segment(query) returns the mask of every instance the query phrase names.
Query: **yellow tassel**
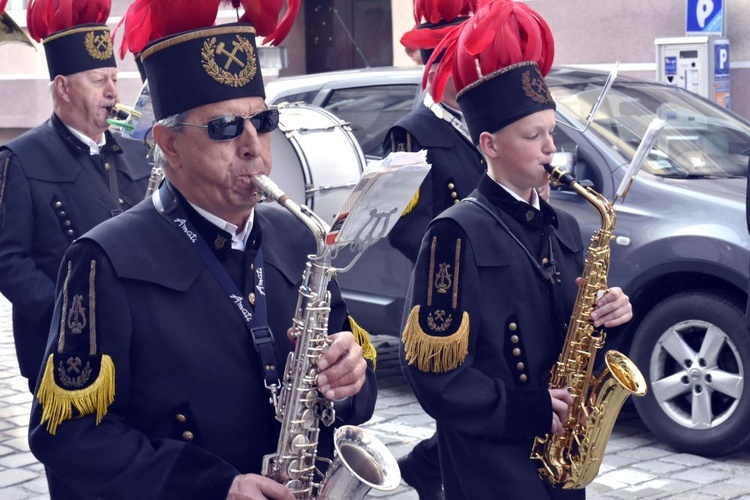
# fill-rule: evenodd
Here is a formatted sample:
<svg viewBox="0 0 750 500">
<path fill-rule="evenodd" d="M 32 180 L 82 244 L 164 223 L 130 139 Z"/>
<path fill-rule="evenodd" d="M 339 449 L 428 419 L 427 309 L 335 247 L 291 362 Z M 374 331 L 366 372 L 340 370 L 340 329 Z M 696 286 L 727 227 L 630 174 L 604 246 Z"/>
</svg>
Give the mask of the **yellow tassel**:
<svg viewBox="0 0 750 500">
<path fill-rule="evenodd" d="M 369 333 L 363 328 L 350 316 L 348 316 L 351 330 L 357 342 L 363 348 L 363 357 L 373 363 L 373 370 L 376 370 L 377 358 L 377 350 L 371 342 Z"/>
<path fill-rule="evenodd" d="M 405 345 L 405 356 L 408 363 L 416 366 L 419 370 L 424 372 L 443 373 L 455 369 L 463 363 L 468 354 L 469 324 L 469 317 L 467 312 L 463 312 L 461 323 L 457 331 L 451 335 L 443 337 L 428 335 L 421 328 L 419 322 L 419 306 L 415 306 L 410 313 L 403 333 L 402 340 Z"/>
<path fill-rule="evenodd" d="M 114 400 L 115 390 L 115 367 L 109 355 L 102 355 L 100 373 L 95 381 L 88 387 L 78 390 L 67 390 L 60 387 L 55 383 L 54 374 L 54 356 L 52 353 L 48 359 L 37 396 L 43 410 L 41 424 L 47 423 L 46 427 L 49 433 L 55 435 L 58 426 L 63 422 L 72 418 L 72 406 L 73 404 L 81 415 L 97 414 L 96 425 L 100 424 L 108 409 Z"/>
<path fill-rule="evenodd" d="M 419 199 L 419 189 L 418 189 L 408 204 L 405 208 L 402 214 L 402 216 L 410 213 L 418 203 Z"/>
</svg>

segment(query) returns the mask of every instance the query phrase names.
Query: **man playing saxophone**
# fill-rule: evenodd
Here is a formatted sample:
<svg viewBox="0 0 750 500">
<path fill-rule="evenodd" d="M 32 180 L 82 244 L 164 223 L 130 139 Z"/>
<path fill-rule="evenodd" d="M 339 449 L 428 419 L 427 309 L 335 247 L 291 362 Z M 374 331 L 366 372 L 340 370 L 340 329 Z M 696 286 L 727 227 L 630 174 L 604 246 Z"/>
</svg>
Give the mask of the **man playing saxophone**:
<svg viewBox="0 0 750 500">
<path fill-rule="evenodd" d="M 430 225 L 422 242 L 407 303 L 407 318 L 403 331 L 402 366 L 420 404 L 436 421 L 445 494 L 448 500 L 499 498 L 536 500 L 585 497 L 584 490 L 560 490 L 547 485 L 538 475 L 539 465 L 529 458 L 534 436 L 561 432 L 573 399 L 564 388 L 549 389 L 549 371 L 561 352 L 582 269 L 584 253 L 579 226 L 570 215 L 554 210 L 535 190 L 549 177 L 544 167 L 554 154 L 555 104 L 543 79 L 552 64 L 554 48 L 551 34 L 545 21 L 525 3 L 493 0 L 480 7 L 472 17 L 445 38 L 436 49 L 446 51 L 433 82 L 439 99 L 441 84 L 452 74 L 472 140 L 481 148 L 489 168 L 470 197 L 443 212 Z M 610 328 L 626 323 L 633 315 L 628 297 L 618 288 L 611 288 L 598 300 L 590 318 L 595 326 Z"/>
<path fill-rule="evenodd" d="M 202 12 L 186 1 L 166 36 L 139 49 L 150 86 L 157 122 L 152 130 L 166 180 L 151 198 L 77 240 L 66 253 L 60 272 L 54 321 L 30 423 L 30 448 L 58 480 L 51 498 L 294 499 L 288 488 L 260 474 L 264 456 L 275 451 L 279 432 L 268 388 L 279 379 L 292 344 L 286 333 L 292 323 L 307 255 L 315 252 L 315 240 L 301 221 L 276 204 L 258 204 L 261 193 L 253 176 L 271 174 L 270 133 L 278 124 L 278 111 L 266 107 L 253 25 L 243 22 L 213 26 L 218 7 Z M 317 388 L 336 408 L 335 425 L 366 422 L 374 410 L 377 384 L 367 356 L 373 353 L 366 334 L 351 321 L 336 284 L 330 283 L 329 348 L 317 360 Z M 321 427 L 318 455 L 331 457 L 332 427 Z M 280 11 L 268 11 L 270 3 L 260 13 L 275 19 Z M 154 2 L 152 8 L 172 6 L 181 2 Z"/>
</svg>

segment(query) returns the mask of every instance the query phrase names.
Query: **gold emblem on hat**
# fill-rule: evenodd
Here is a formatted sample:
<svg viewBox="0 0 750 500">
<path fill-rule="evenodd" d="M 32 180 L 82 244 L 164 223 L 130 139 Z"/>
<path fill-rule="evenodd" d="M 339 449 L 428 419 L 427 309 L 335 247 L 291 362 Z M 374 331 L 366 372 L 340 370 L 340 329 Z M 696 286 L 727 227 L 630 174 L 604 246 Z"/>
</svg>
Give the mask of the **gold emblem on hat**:
<svg viewBox="0 0 750 500">
<path fill-rule="evenodd" d="M 548 87 L 542 78 L 532 78 L 530 70 L 522 73 L 522 84 L 525 95 L 534 101 L 541 104 L 551 103 L 553 99 Z"/>
<path fill-rule="evenodd" d="M 84 45 L 89 55 L 93 58 L 99 60 L 105 60 L 110 59 L 113 55 L 113 49 L 111 37 L 109 31 L 100 31 L 98 35 L 93 31 L 87 33 L 84 39 Z"/>
<path fill-rule="evenodd" d="M 232 40 L 230 48 L 223 42 L 218 43 L 215 36 L 204 42 L 201 52 L 202 65 L 206 72 L 217 82 L 234 87 L 242 87 L 251 81 L 257 73 L 257 61 L 252 44 L 247 38 L 235 35 L 236 40 Z M 229 70 L 239 66 L 240 72 L 234 73 Z M 224 62 L 223 67 L 218 66 L 217 58 Z"/>
</svg>

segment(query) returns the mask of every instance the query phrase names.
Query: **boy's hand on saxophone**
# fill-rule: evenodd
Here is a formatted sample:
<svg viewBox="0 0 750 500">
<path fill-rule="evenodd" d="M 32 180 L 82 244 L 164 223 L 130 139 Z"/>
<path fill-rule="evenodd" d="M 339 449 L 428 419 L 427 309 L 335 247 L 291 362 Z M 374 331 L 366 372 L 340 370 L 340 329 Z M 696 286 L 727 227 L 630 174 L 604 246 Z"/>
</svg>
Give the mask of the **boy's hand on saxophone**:
<svg viewBox="0 0 750 500">
<path fill-rule="evenodd" d="M 632 307 L 628 297 L 620 287 L 613 287 L 608 289 L 597 299 L 595 308 L 591 313 L 591 320 L 594 326 L 598 328 L 600 327 L 611 328 L 624 324 L 631 320 L 633 316 Z M 580 286 L 581 282 L 581 277 L 576 278 L 576 284 Z"/>
<path fill-rule="evenodd" d="M 345 398 L 357 394 L 365 382 L 367 364 L 362 354 L 362 349 L 351 332 L 344 331 L 328 336 L 329 346 L 320 357 L 317 363 L 319 371 L 317 382 L 319 390 L 330 400 Z"/>
</svg>

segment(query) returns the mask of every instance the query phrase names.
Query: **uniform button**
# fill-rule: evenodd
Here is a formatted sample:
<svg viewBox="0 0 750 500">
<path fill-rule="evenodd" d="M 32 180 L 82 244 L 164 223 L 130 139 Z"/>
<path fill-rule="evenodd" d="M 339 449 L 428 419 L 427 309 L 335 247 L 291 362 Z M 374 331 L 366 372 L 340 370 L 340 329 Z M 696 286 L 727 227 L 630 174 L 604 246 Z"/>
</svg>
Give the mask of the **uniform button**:
<svg viewBox="0 0 750 500">
<path fill-rule="evenodd" d="M 64 226 L 66 227 L 70 227 L 72 225 L 71 221 L 67 220 L 64 222 Z"/>
<path fill-rule="evenodd" d="M 54 208 L 58 208 L 62 207 L 62 203 L 60 201 L 56 201 L 54 206 L 56 207 Z"/>
<path fill-rule="evenodd" d="M 527 380 L 527 375 L 523 374 L 519 376 L 520 383 L 521 382 L 525 383 Z"/>
<path fill-rule="evenodd" d="M 460 203 L 460 200 L 456 199 L 454 199 L 453 203 L 456 204 Z"/>
<path fill-rule="evenodd" d="M 525 367 L 525 364 L 523 362 L 519 362 L 518 364 L 517 362 L 517 368 L 519 371 L 523 371 Z"/>
<path fill-rule="evenodd" d="M 544 265 L 548 264 L 549 260 L 545 257 L 546 258 L 543 258 L 541 262 L 542 262 L 543 266 Z"/>
<path fill-rule="evenodd" d="M 71 229 L 69 229 L 66 233 L 67 235 L 72 236 L 74 235 L 74 231 Z"/>
<path fill-rule="evenodd" d="M 513 352 L 513 355 L 517 357 L 521 355 L 521 350 L 518 348 L 514 348 L 512 352 Z"/>
<path fill-rule="evenodd" d="M 176 418 L 177 422 L 181 423 L 185 423 L 187 420 L 184 414 L 177 414 L 175 418 Z"/>
<path fill-rule="evenodd" d="M 58 214 L 58 215 L 60 218 L 64 218 L 66 216 L 66 212 L 64 211 L 60 211 Z"/>
<path fill-rule="evenodd" d="M 251 291 L 248 295 L 248 299 L 251 305 L 254 305 L 255 303 L 255 294 L 252 292 Z"/>
<path fill-rule="evenodd" d="M 186 441 L 192 441 L 194 438 L 194 436 L 192 432 L 190 431 L 184 431 L 182 434 L 183 439 Z"/>
<path fill-rule="evenodd" d="M 111 167 L 109 163 L 110 162 L 105 162 L 104 167 L 105 170 L 108 171 L 112 168 Z"/>
<path fill-rule="evenodd" d="M 447 187 L 450 191 L 451 190 L 455 189 L 455 184 L 453 183 L 448 183 Z"/>
<path fill-rule="evenodd" d="M 118 198 L 120 199 L 118 200 L 120 204 L 124 204 L 125 203 L 123 199 L 122 198 Z"/>
<path fill-rule="evenodd" d="M 250 270 L 253 271 L 254 269 L 254 264 L 251 263 L 250 266 Z"/>
<path fill-rule="evenodd" d="M 512 331 L 516 331 L 517 329 L 517 324 L 515 322 L 511 322 L 508 326 L 509 330 Z"/>
<path fill-rule="evenodd" d="M 458 195 L 455 191 L 451 193 L 451 197 L 454 199 L 457 199 L 458 197 Z"/>
<path fill-rule="evenodd" d="M 533 211 L 529 210 L 526 214 L 526 219 L 527 221 L 531 221 L 535 218 L 535 214 Z"/>
<path fill-rule="evenodd" d="M 512 343 L 517 344 L 519 341 L 520 340 L 518 336 L 516 335 L 512 335 L 510 339 Z"/>
</svg>

